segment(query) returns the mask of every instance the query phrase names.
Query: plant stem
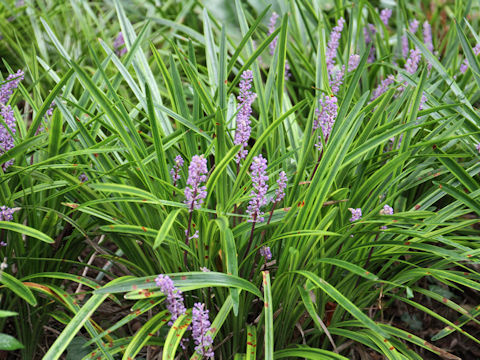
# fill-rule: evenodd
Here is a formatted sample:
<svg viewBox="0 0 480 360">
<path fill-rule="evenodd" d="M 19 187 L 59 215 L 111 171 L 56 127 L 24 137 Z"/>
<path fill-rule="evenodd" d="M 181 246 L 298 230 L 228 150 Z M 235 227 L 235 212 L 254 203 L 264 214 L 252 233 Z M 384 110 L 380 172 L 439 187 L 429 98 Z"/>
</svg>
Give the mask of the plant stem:
<svg viewBox="0 0 480 360">
<path fill-rule="evenodd" d="M 192 219 L 193 213 L 193 209 L 192 209 L 191 209 L 189 215 L 188 224 L 186 234 L 186 238 L 185 242 L 188 247 L 189 245 L 189 240 L 191 228 Z M 184 263 L 186 268 L 188 268 L 187 261 L 187 250 L 184 250 Z M 193 202 L 192 203 L 191 208 L 194 208 L 193 207 Z"/>
<path fill-rule="evenodd" d="M 252 223 L 252 227 L 251 229 L 249 241 L 245 252 L 243 258 L 244 259 L 246 258 L 249 252 L 253 241 L 253 237 L 255 225 L 256 223 L 257 214 L 256 212 L 253 216 Z"/>
</svg>

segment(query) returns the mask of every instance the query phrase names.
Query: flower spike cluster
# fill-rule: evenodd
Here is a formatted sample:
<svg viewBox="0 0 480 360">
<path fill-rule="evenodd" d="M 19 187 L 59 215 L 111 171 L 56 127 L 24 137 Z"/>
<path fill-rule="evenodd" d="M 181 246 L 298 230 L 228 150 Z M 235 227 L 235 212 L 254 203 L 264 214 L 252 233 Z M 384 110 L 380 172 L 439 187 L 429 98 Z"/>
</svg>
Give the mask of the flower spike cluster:
<svg viewBox="0 0 480 360">
<path fill-rule="evenodd" d="M 402 36 L 402 55 L 405 59 L 408 56 L 409 52 L 409 47 L 408 38 L 406 34 Z M 416 19 L 414 19 L 410 22 L 408 30 L 413 34 L 417 32 L 419 25 L 419 21 Z"/>
<path fill-rule="evenodd" d="M 385 93 L 389 86 L 393 84 L 394 82 L 394 77 L 393 75 L 389 75 L 386 79 L 382 80 L 378 87 L 372 92 L 371 101 L 373 101 L 384 93 Z"/>
<path fill-rule="evenodd" d="M 388 26 L 388 23 L 390 18 L 392 14 L 392 9 L 385 8 L 387 9 L 383 9 L 380 13 L 380 18 L 382 22 L 383 22 L 385 26 Z"/>
<path fill-rule="evenodd" d="M 200 184 L 205 182 L 207 178 L 206 174 L 208 173 L 206 157 L 205 159 L 203 155 L 194 155 L 190 163 L 188 174 L 187 186 L 184 192 L 186 198 L 185 202 L 188 206 L 189 213 L 196 209 L 198 209 L 203 202 L 207 195 L 206 186 Z"/>
<path fill-rule="evenodd" d="M 185 314 L 186 310 L 182 293 L 180 290 L 175 287 L 173 281 L 168 276 L 164 275 L 158 275 L 155 281 L 160 290 L 166 297 L 167 304 L 167 308 L 171 315 L 171 319 L 169 325 L 173 324 L 177 318 L 184 314 Z"/>
<path fill-rule="evenodd" d="M 326 143 L 332 130 L 334 124 L 337 117 L 338 112 L 338 108 L 337 99 L 335 96 L 328 96 L 322 95 L 319 100 L 319 104 L 321 109 L 320 111 L 317 107 L 315 113 L 317 117 L 313 124 L 313 131 L 320 127 L 322 131 L 324 141 Z M 322 149 L 322 143 L 320 135 L 319 140 L 315 146 L 320 150 Z"/>
<path fill-rule="evenodd" d="M 411 50 L 410 51 L 410 55 L 405 64 L 405 69 L 408 73 L 413 74 L 417 71 L 419 62 L 420 62 L 421 58 L 421 53 L 419 49 L 413 49 Z"/>
<path fill-rule="evenodd" d="M 267 183 L 269 178 L 266 173 L 267 165 L 267 161 L 261 154 L 255 157 L 254 157 L 250 168 L 253 187 L 251 194 L 252 198 L 249 203 L 247 210 L 247 213 L 250 217 L 248 221 L 251 222 L 263 222 L 264 220 L 263 213 L 260 209 L 268 203 L 267 197 L 268 185 Z"/>
<path fill-rule="evenodd" d="M 271 35 L 275 30 L 275 28 L 276 22 L 279 16 L 276 12 L 273 12 L 269 20 L 268 35 Z M 276 36 L 269 45 L 269 52 L 271 56 L 273 56 L 275 51 L 276 46 L 277 44 L 278 36 Z M 288 64 L 288 60 L 286 60 L 285 63 L 285 73 L 284 77 L 285 81 L 288 81 L 291 76 L 289 62 Z"/>
<path fill-rule="evenodd" d="M 240 90 L 238 98 L 239 103 L 237 109 L 236 130 L 234 140 L 234 145 L 242 145 L 238 153 L 235 157 L 235 161 L 238 163 L 247 156 L 248 152 L 246 149 L 251 132 L 251 126 L 250 117 L 252 113 L 252 109 L 251 106 L 256 97 L 255 93 L 251 91 L 253 76 L 252 70 L 247 70 L 242 73 L 241 77 L 242 79 L 239 86 Z"/>
<path fill-rule="evenodd" d="M 349 72 L 353 71 L 358 67 L 360 60 L 360 56 L 357 54 L 353 54 L 349 56 L 348 69 Z"/>
<path fill-rule="evenodd" d="M 287 183 L 288 180 L 285 171 L 281 171 L 279 174 L 279 179 L 277 180 L 278 188 L 275 193 L 275 198 L 274 202 L 277 203 L 281 201 L 285 196 L 285 190 Z"/>
<path fill-rule="evenodd" d="M 276 22 L 279 16 L 276 12 L 273 12 L 269 20 L 268 35 L 271 35 L 275 30 Z M 270 55 L 273 55 L 274 54 L 277 43 L 278 37 L 275 37 L 269 45 L 269 51 Z"/>
<path fill-rule="evenodd" d="M 211 330 L 211 325 L 208 314 L 209 310 L 205 309 L 205 305 L 202 303 L 195 303 L 192 312 L 192 335 L 196 345 L 195 349 L 197 353 L 208 358 L 213 358 L 214 354 L 212 347 L 213 341 L 212 337 L 209 333 Z"/>
<path fill-rule="evenodd" d="M 16 124 L 13 110 L 11 105 L 6 105 L 13 93 L 13 90 L 17 88 L 19 84 L 24 78 L 24 74 L 22 70 L 18 70 L 18 72 L 14 74 L 10 74 L 7 78 L 5 83 L 0 88 L 0 116 L 8 127 L 0 124 L 0 155 L 2 155 L 6 152 L 14 147 L 14 141 L 13 136 L 16 132 Z M 1 164 L 4 171 L 11 165 L 13 164 L 13 159 Z"/>
<path fill-rule="evenodd" d="M 432 37 L 432 32 L 431 27 L 428 21 L 425 21 L 423 25 L 423 30 L 424 42 L 428 50 L 432 53 L 433 53 L 434 49 Z"/>
<path fill-rule="evenodd" d="M 174 187 L 176 183 L 180 178 L 179 170 L 183 167 L 184 163 L 184 161 L 181 155 L 177 155 L 175 158 L 175 164 L 171 170 L 170 169 L 170 174 L 172 177 L 174 185 Z"/>
<path fill-rule="evenodd" d="M 333 27 L 327 46 L 326 57 L 327 71 L 332 74 L 335 63 L 335 59 L 341 36 L 341 32 L 346 21 L 342 17 L 338 21 L 337 26 Z"/>
</svg>

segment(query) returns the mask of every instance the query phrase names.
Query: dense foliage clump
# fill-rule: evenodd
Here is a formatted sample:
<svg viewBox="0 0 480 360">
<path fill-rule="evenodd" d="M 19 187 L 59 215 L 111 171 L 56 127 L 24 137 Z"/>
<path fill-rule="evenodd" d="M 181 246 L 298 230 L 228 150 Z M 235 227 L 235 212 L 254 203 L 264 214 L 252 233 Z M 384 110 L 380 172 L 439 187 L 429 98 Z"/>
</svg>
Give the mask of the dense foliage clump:
<svg viewBox="0 0 480 360">
<path fill-rule="evenodd" d="M 479 303 L 480 115 L 477 106 L 480 99 L 480 20 L 478 4 L 467 1 L 446 2 L 282 1 L 268 5 L 260 1 L 206 2 L 184 1 L 152 2 L 6 1 L 0 3 L 0 188 L 0 354 L 2 358 L 43 359 L 300 359 L 480 359 Z"/>
</svg>

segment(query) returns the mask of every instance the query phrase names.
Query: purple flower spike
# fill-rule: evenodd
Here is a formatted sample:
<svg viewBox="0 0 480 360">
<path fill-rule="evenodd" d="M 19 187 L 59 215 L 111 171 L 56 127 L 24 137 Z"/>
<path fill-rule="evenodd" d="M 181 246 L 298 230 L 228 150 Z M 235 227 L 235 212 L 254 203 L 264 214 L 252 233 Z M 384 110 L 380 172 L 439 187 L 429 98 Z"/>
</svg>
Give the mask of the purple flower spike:
<svg viewBox="0 0 480 360">
<path fill-rule="evenodd" d="M 247 156 L 248 152 L 246 149 L 251 132 L 250 118 L 252 111 L 251 106 L 257 95 L 251 91 L 253 76 L 252 70 L 247 70 L 240 75 L 242 79 L 239 86 L 240 90 L 239 96 L 237 98 L 239 102 L 237 109 L 236 130 L 234 140 L 234 145 L 241 145 L 239 152 L 235 157 L 235 161 L 238 163 Z"/>
<path fill-rule="evenodd" d="M 124 46 L 125 44 L 124 38 L 122 32 L 119 32 L 113 44 L 117 56 L 123 56 L 127 51 L 126 47 Z"/>
<path fill-rule="evenodd" d="M 269 23 L 269 28 L 268 26 L 269 32 L 268 30 L 268 35 L 271 35 L 275 30 L 276 22 L 279 16 L 276 12 L 273 12 L 270 18 Z M 269 51 L 270 55 L 273 55 L 277 44 L 278 37 L 274 37 L 276 38 L 269 44 Z"/>
<path fill-rule="evenodd" d="M 188 206 L 189 212 L 193 211 L 194 209 L 198 209 L 203 202 L 207 195 L 206 186 L 203 186 L 200 184 L 205 182 L 207 178 L 206 174 L 208 173 L 206 157 L 205 159 L 203 155 L 194 155 L 190 163 L 188 175 L 187 186 L 184 192 L 186 198 L 185 202 Z"/>
<path fill-rule="evenodd" d="M 432 36 L 432 32 L 430 24 L 429 25 L 428 21 L 425 21 L 423 25 L 423 30 L 424 42 L 428 50 L 429 50 L 432 54 L 434 50 Z"/>
<path fill-rule="evenodd" d="M 393 84 L 394 82 L 394 77 L 393 75 L 389 75 L 386 79 L 382 80 L 378 87 L 375 89 L 374 90 L 372 93 L 371 101 L 373 101 L 384 93 L 385 93 L 389 86 Z"/>
<path fill-rule="evenodd" d="M 326 55 L 326 59 L 327 69 L 329 73 L 332 73 L 335 63 L 335 59 L 341 36 L 341 32 L 343 28 L 345 21 L 343 18 L 339 18 L 337 25 L 332 30 L 327 46 Z"/>
<path fill-rule="evenodd" d="M 352 217 L 349 219 L 351 223 L 352 222 L 359 220 L 362 218 L 362 212 L 361 208 L 349 208 L 348 210 L 352 213 Z"/>
<path fill-rule="evenodd" d="M 380 18 L 382 22 L 383 22 L 385 26 L 388 26 L 388 23 L 390 18 L 392 14 L 392 10 L 387 8 L 385 9 L 383 9 L 380 13 Z"/>
<path fill-rule="evenodd" d="M 175 164 L 171 170 L 170 171 L 170 175 L 171 175 L 175 186 L 176 183 L 180 178 L 179 170 L 183 167 L 184 163 L 184 161 L 180 154 L 175 157 Z"/>
<path fill-rule="evenodd" d="M 196 344 L 195 351 L 203 356 L 209 358 L 213 358 L 214 354 L 212 347 L 213 340 L 210 334 L 208 334 L 211 330 L 211 324 L 209 318 L 208 311 L 203 303 L 195 303 L 192 312 L 192 336 Z"/>
<path fill-rule="evenodd" d="M 279 174 L 279 179 L 277 180 L 278 188 L 275 193 L 275 198 L 274 202 L 277 203 L 281 201 L 284 198 L 285 194 L 285 190 L 287 183 L 288 180 L 285 171 L 281 171 Z"/>
<path fill-rule="evenodd" d="M 17 209 L 11 208 L 9 208 L 5 206 L 1 206 L 0 209 L 0 221 L 12 221 L 13 219 L 13 213 L 18 210 Z"/>
<path fill-rule="evenodd" d="M 360 56 L 357 54 L 353 54 L 349 56 L 348 69 L 349 72 L 353 71 L 358 67 L 360 59 Z"/>
<path fill-rule="evenodd" d="M 476 146 L 477 151 L 480 153 L 480 144 L 479 142 Z"/>
<path fill-rule="evenodd" d="M 340 87 L 343 83 L 343 79 L 345 71 L 345 66 L 343 65 L 341 69 L 341 70 L 335 72 L 335 73 L 332 77 L 329 82 L 332 90 L 333 94 L 337 95 L 340 89 Z"/>
<path fill-rule="evenodd" d="M 324 142 L 326 143 L 328 139 L 334 124 L 337 116 L 338 110 L 337 98 L 334 96 L 323 96 L 319 99 L 319 103 L 321 110 L 317 108 L 315 112 L 317 118 L 313 124 L 313 131 L 320 127 L 322 131 Z M 319 142 L 315 145 L 320 151 L 322 148 L 321 138 L 319 135 Z"/>
<path fill-rule="evenodd" d="M 87 182 L 89 180 L 88 176 L 84 173 L 80 174 L 78 178 L 79 178 L 79 180 L 83 183 Z"/>
<path fill-rule="evenodd" d="M 420 50 L 416 49 L 412 49 L 411 51 L 410 49 L 410 56 L 407 60 L 405 64 L 405 69 L 408 73 L 413 74 L 417 71 L 419 62 L 421 58 L 421 54 Z"/>
<path fill-rule="evenodd" d="M 16 124 L 12 107 L 7 104 L 15 88 L 17 88 L 20 82 L 24 78 L 24 74 L 22 70 L 18 70 L 18 72 L 14 74 L 10 74 L 7 78 L 5 83 L 0 87 L 0 118 L 2 118 L 7 127 L 2 124 L 0 126 L 0 155 L 2 155 L 6 152 L 14 147 L 14 140 L 13 136 L 16 132 Z M 10 160 L 1 165 L 4 171 L 11 165 L 13 164 L 13 160 Z"/>
<path fill-rule="evenodd" d="M 24 79 L 24 73 L 22 70 L 18 70 L 17 73 L 11 74 L 7 77 L 6 82 L 1 86 L 0 91 L 0 103 L 6 105 L 12 94 L 14 89 L 16 89 L 21 81 Z"/>
<path fill-rule="evenodd" d="M 267 261 L 272 259 L 272 255 L 270 247 L 266 246 L 262 246 L 259 251 L 261 256 L 265 258 Z"/>
<path fill-rule="evenodd" d="M 263 212 L 261 211 L 261 207 L 265 206 L 268 202 L 267 197 L 268 185 L 267 183 L 269 178 L 266 174 L 267 164 L 267 160 L 263 158 L 261 154 L 255 157 L 254 157 L 250 168 L 253 187 L 251 192 L 251 196 L 253 197 L 250 201 L 246 212 L 250 217 L 248 221 L 251 222 L 264 222 Z"/>
<path fill-rule="evenodd" d="M 171 315 L 171 319 L 168 325 L 172 325 L 179 316 L 185 314 L 186 310 L 183 299 L 182 292 L 175 287 L 173 282 L 168 276 L 164 275 L 158 275 L 155 281 L 160 290 L 166 297 L 167 304 L 167 308 Z"/>
</svg>

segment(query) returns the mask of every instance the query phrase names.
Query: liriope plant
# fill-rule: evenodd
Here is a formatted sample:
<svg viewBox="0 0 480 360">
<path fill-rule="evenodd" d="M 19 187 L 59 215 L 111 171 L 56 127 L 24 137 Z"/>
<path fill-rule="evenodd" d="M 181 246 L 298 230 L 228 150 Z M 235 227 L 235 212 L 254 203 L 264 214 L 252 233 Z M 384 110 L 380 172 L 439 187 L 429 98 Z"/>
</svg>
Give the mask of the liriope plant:
<svg viewBox="0 0 480 360">
<path fill-rule="evenodd" d="M 460 3 L 414 19 L 422 4 L 399 2 L 394 8 L 378 10 L 368 2 L 337 2 L 329 11 L 310 1 L 286 2 L 277 8 L 249 9 L 241 1 L 235 1 L 236 30 L 229 29 L 200 4 L 185 6 L 193 25 L 169 19 L 163 9 L 146 20 L 131 23 L 139 14 L 115 1 L 108 14 L 119 19 L 110 43 L 122 32 L 115 49 L 104 39 L 87 47 L 88 33 L 78 40 L 83 50 L 82 57 L 62 39 L 61 27 L 45 16 L 34 17 L 40 29 L 36 36 L 51 47 L 48 54 L 58 59 L 56 67 L 43 53 L 29 63 L 32 88 L 19 86 L 26 105 L 15 110 L 18 127 L 13 148 L 0 156 L 4 162 L 16 159 L 4 175 L 4 204 L 19 211 L 4 225 L 9 241 L 4 251 L 11 264 L 2 278 L 6 293 L 25 299 L 25 315 L 40 299 L 53 317 L 65 325 L 43 358 L 59 359 L 77 335 L 88 336 L 85 358 L 256 358 L 347 359 L 372 350 L 389 359 L 420 359 L 420 351 L 456 359 L 436 341 L 456 332 L 475 344 L 479 343 L 467 324 L 477 322 L 478 309 L 462 306 L 461 291 L 479 292 L 475 225 L 480 209 L 477 203 L 478 115 L 476 111 L 478 72 L 475 27 L 464 20 L 468 7 Z M 399 306 L 442 322 L 444 328 L 428 339 L 418 335 L 392 311 Z M 102 258 L 101 266 L 80 261 L 78 270 L 46 260 L 36 269 L 21 262 L 70 257 L 72 265 L 83 250 L 89 254 L 82 259 Z M 108 306 L 128 310 L 120 320 L 100 322 L 100 309 Z M 40 102 L 39 67 L 54 87 Z M 447 318 L 425 304 L 451 309 L 455 316 Z M 142 324 L 136 332 L 124 330 L 135 320 Z M 442 28 L 442 16 L 449 16 L 454 26 Z M 46 113 L 54 100 L 57 108 L 50 116 Z M 24 246 L 25 240 L 35 240 L 39 245 Z M 72 229 L 61 237 L 63 226 Z M 27 339 L 26 326 L 19 340 Z M 16 309 L 13 300 L 5 306 Z M 440 289 L 455 291 L 456 297 Z"/>
</svg>

